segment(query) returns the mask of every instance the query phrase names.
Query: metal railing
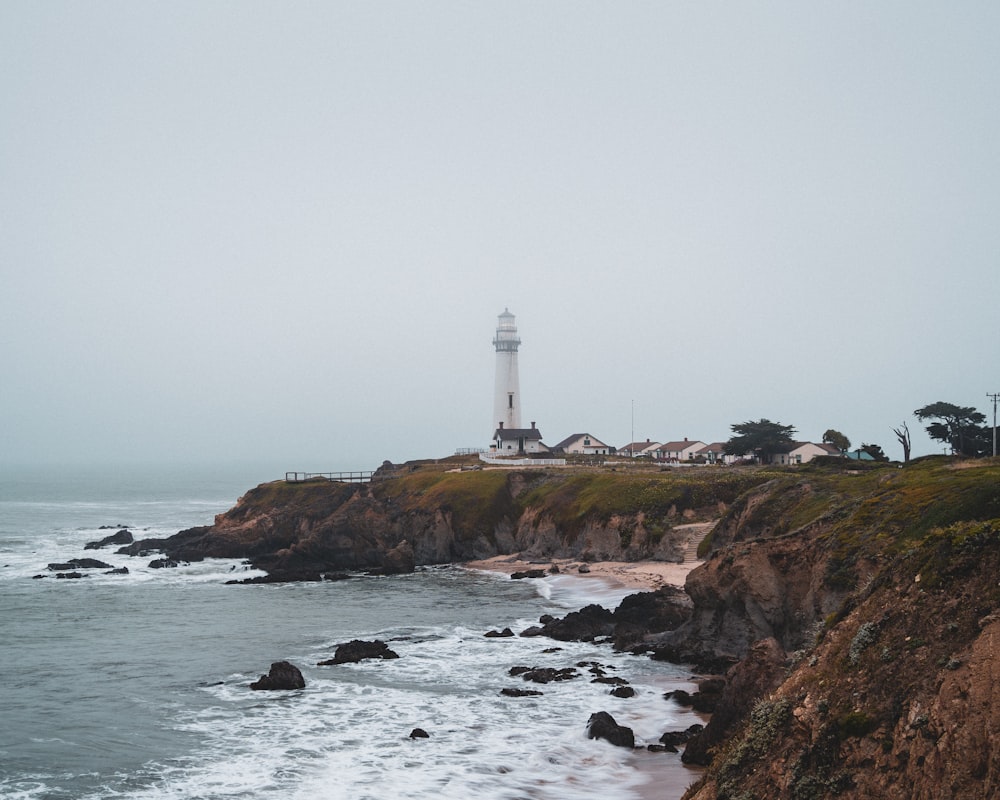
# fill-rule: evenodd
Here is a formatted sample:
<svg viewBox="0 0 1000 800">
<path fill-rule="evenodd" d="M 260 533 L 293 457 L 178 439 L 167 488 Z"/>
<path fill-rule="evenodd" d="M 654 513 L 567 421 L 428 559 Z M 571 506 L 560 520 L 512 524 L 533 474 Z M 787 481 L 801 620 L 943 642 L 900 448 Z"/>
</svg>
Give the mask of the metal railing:
<svg viewBox="0 0 1000 800">
<path fill-rule="evenodd" d="M 286 472 L 285 477 L 286 482 L 291 483 L 299 483 L 314 480 L 327 480 L 335 482 L 352 483 L 366 483 L 372 480 L 375 471 L 367 471 L 334 472 L 320 473 L 296 472 Z"/>
</svg>

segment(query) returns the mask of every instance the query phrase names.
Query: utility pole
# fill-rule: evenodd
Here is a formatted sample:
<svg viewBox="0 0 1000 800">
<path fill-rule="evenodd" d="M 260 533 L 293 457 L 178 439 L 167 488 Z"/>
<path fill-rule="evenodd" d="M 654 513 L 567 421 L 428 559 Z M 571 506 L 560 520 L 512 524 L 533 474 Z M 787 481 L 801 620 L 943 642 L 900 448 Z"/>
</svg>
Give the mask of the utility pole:
<svg viewBox="0 0 1000 800">
<path fill-rule="evenodd" d="M 631 401 L 631 435 L 629 453 L 630 457 L 634 455 L 633 448 L 635 440 L 634 429 L 634 398 Z"/>
<path fill-rule="evenodd" d="M 997 410 L 998 398 L 1000 398 L 1000 393 L 987 393 L 987 397 L 993 400 L 993 457 L 997 457 Z"/>
</svg>

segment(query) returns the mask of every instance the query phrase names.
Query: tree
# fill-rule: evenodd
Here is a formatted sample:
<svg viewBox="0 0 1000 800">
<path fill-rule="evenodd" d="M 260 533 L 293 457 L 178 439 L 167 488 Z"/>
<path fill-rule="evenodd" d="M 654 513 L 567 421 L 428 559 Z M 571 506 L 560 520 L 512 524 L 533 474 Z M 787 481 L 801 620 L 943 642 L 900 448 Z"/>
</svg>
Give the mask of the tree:
<svg viewBox="0 0 1000 800">
<path fill-rule="evenodd" d="M 880 445 L 876 444 L 862 443 L 860 450 L 868 454 L 877 462 L 888 462 L 889 460 Z"/>
<path fill-rule="evenodd" d="M 911 442 L 910 433 L 905 420 L 899 428 L 894 428 L 893 431 L 897 438 L 903 448 L 904 456 L 904 463 L 908 463 L 910 459 L 911 449 Z"/>
<path fill-rule="evenodd" d="M 978 456 L 987 455 L 991 450 L 990 438 L 992 431 L 983 425 L 986 416 L 972 407 L 962 407 L 941 401 L 914 410 L 914 414 L 920 421 L 935 420 L 924 428 L 931 438 L 948 444 L 954 454 L 966 456 Z"/>
<path fill-rule="evenodd" d="M 724 445 L 725 454 L 740 456 L 752 452 L 760 463 L 768 463 L 774 453 L 778 452 L 792 443 L 792 436 L 796 431 L 793 426 L 788 426 L 762 418 L 758 421 L 750 421 L 732 425 L 731 429 L 735 435 Z"/>
<path fill-rule="evenodd" d="M 836 447 L 842 454 L 849 450 L 851 446 L 849 438 L 839 431 L 833 429 L 829 429 L 823 434 L 822 441 Z"/>
</svg>

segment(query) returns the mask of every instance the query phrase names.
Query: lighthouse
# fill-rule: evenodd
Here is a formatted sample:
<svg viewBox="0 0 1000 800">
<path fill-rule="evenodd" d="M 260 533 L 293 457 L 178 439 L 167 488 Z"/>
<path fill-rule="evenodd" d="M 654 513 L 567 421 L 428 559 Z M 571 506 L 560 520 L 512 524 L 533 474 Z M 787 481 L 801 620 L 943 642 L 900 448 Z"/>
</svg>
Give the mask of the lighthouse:
<svg viewBox="0 0 1000 800">
<path fill-rule="evenodd" d="M 506 309 L 498 317 L 498 323 L 495 337 L 493 341 L 496 353 L 495 387 L 493 428 L 521 429 L 521 416 L 518 368 L 518 348 L 520 343 L 515 322 L 515 316 Z"/>
</svg>

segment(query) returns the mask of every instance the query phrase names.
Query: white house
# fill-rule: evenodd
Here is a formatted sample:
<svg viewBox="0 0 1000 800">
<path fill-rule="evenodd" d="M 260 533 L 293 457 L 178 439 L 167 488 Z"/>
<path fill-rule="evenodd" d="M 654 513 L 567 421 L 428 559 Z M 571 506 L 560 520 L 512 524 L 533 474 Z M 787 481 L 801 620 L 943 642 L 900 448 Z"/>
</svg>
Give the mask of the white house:
<svg viewBox="0 0 1000 800">
<path fill-rule="evenodd" d="M 507 428 L 501 420 L 493 438 L 493 449 L 496 455 L 520 455 L 530 453 L 543 453 L 548 452 L 548 448 L 541 442 L 542 436 L 534 421 L 529 429 L 517 428 Z"/>
<path fill-rule="evenodd" d="M 617 451 L 618 455 L 636 457 L 655 457 L 655 451 L 661 444 L 647 439 L 645 442 L 633 442 L 618 448 Z"/>
<path fill-rule="evenodd" d="M 832 445 L 826 443 L 798 442 L 792 442 L 788 446 L 786 451 L 773 454 L 771 458 L 771 463 L 781 465 L 786 464 L 790 465 L 807 463 L 818 456 L 825 456 L 832 455 L 837 456 L 842 455 L 840 451 Z"/>
<path fill-rule="evenodd" d="M 717 442 L 706 445 L 701 448 L 694 454 L 694 458 L 705 462 L 709 464 L 731 464 L 740 459 L 740 456 L 730 455 L 725 453 L 726 442 Z"/>
<path fill-rule="evenodd" d="M 699 441 L 691 441 L 686 438 L 681 441 L 673 441 L 662 444 L 655 450 L 655 455 L 658 460 L 675 462 L 688 461 L 693 459 L 695 455 L 700 449 L 705 447 L 706 443 Z"/>
<path fill-rule="evenodd" d="M 581 433 L 572 435 L 550 448 L 555 452 L 563 452 L 569 454 L 600 455 L 608 455 L 613 451 L 611 447 L 588 433 Z"/>
</svg>

